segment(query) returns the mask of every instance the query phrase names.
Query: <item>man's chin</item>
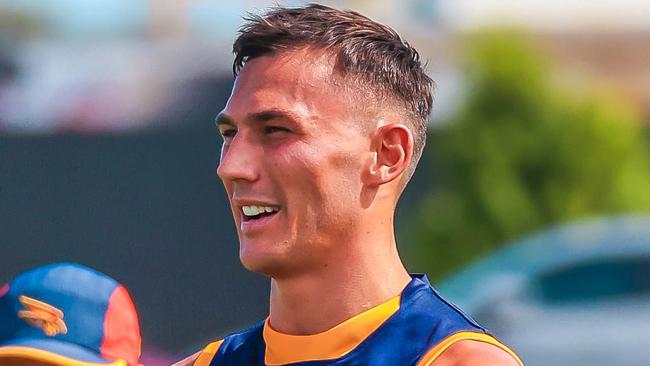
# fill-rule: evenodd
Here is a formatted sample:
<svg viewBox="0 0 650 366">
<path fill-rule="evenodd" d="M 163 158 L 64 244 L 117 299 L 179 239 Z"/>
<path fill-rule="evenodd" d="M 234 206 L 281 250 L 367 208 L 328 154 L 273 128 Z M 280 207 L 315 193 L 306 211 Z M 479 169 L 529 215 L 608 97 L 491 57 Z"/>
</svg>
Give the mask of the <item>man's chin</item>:
<svg viewBox="0 0 650 366">
<path fill-rule="evenodd" d="M 244 268 L 249 271 L 269 276 L 272 276 L 278 272 L 282 266 L 282 261 L 278 260 L 277 255 L 269 253 L 254 253 L 241 251 L 240 254 L 240 260 Z"/>
<path fill-rule="evenodd" d="M 277 279 L 290 276 L 298 271 L 298 262 L 295 258 L 279 253 L 272 253 L 266 252 L 262 253 L 240 252 L 240 260 L 244 268 L 249 271 L 257 273 Z"/>
</svg>

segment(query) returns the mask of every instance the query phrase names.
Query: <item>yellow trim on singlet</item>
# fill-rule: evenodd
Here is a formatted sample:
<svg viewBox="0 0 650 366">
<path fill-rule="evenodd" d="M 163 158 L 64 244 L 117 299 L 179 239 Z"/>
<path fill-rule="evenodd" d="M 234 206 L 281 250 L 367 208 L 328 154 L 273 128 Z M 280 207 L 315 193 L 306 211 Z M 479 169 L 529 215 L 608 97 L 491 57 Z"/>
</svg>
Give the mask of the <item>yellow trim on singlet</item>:
<svg viewBox="0 0 650 366">
<path fill-rule="evenodd" d="M 472 340 L 487 343 L 495 346 L 505 351 L 513 357 L 517 361 L 520 366 L 524 366 L 524 365 L 520 358 L 511 350 L 505 345 L 492 336 L 484 333 L 481 333 L 464 331 L 452 334 L 437 344 L 426 353 L 417 364 L 417 366 L 431 366 L 436 359 L 453 344 L 462 340 Z"/>
<path fill-rule="evenodd" d="M 264 325 L 263 334 L 266 343 L 265 364 L 269 366 L 274 366 L 298 362 L 323 360 L 340 358 L 355 348 L 391 316 L 399 310 L 400 302 L 400 295 L 385 303 L 370 309 L 322 333 L 305 336 L 295 336 L 280 333 L 270 328 L 268 318 Z M 454 343 L 464 340 L 478 341 L 493 345 L 503 350 L 513 357 L 520 366 L 525 366 L 520 358 L 509 348 L 491 335 L 477 332 L 463 331 L 451 335 L 444 339 L 433 347 L 420 359 L 417 366 L 432 366 L 433 362 Z M 224 340 L 220 340 L 209 344 L 202 350 L 192 366 L 209 366 Z"/>
<path fill-rule="evenodd" d="M 54 353 L 39 349 L 20 346 L 7 346 L 3 347 L 0 347 L 0 364 L 2 364 L 2 358 L 18 358 L 37 361 L 59 366 L 127 366 L 127 362 L 123 359 L 101 363 L 89 362 L 81 361 Z"/>
<path fill-rule="evenodd" d="M 334 359 L 341 357 L 353 350 L 389 318 L 399 310 L 401 297 L 397 296 L 386 302 L 363 312 L 324 332 L 312 335 L 299 336 L 280 333 L 270 327 L 268 318 L 264 325 L 263 334 L 266 345 L 265 358 L 265 365 L 272 366 L 307 361 Z"/>
<path fill-rule="evenodd" d="M 197 358 L 193 364 L 193 366 L 208 366 L 214 357 L 214 356 L 223 342 L 223 340 L 219 340 L 214 342 L 207 345 L 202 351 Z"/>
</svg>

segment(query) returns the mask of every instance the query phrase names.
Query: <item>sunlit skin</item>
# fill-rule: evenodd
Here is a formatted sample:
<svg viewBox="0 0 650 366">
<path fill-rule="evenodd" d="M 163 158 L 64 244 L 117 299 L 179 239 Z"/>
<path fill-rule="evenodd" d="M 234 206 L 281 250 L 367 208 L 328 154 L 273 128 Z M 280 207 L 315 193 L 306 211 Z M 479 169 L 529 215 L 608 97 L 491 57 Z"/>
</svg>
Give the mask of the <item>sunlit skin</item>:
<svg viewBox="0 0 650 366">
<path fill-rule="evenodd" d="M 350 318 L 399 294 L 410 280 L 397 252 L 394 234 L 393 213 L 402 188 L 402 180 L 413 153 L 413 136 L 403 117 L 390 104 L 364 99 L 365 93 L 354 94 L 354 88 L 342 88 L 343 80 L 333 67 L 333 58 L 326 52 L 310 49 L 300 49 L 258 57 L 247 62 L 237 77 L 230 99 L 216 121 L 223 143 L 217 174 L 223 183 L 229 199 L 240 243 L 240 258 L 246 269 L 271 276 L 270 324 L 276 331 L 297 335 L 313 334 L 325 331 Z M 275 214 L 256 220 L 247 220 L 241 211 L 244 205 L 269 206 L 279 209 Z M 484 345 L 467 342 L 478 355 Z M 451 365 L 449 357 L 440 359 L 435 365 Z M 365 109 L 356 108 L 361 102 L 371 107 Z"/>
</svg>

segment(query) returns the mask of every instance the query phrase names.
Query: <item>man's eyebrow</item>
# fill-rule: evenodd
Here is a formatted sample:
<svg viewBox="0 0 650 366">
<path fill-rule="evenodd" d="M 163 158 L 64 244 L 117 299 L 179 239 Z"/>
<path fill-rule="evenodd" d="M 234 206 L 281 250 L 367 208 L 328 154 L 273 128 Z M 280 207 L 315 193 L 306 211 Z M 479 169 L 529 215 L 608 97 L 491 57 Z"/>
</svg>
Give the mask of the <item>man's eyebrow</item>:
<svg viewBox="0 0 650 366">
<path fill-rule="evenodd" d="M 277 109 L 269 109 L 271 110 L 266 110 L 250 114 L 248 117 L 251 121 L 261 122 L 265 122 L 277 119 L 289 120 L 290 121 L 295 121 L 294 116 L 290 113 L 286 111 Z"/>
<path fill-rule="evenodd" d="M 246 116 L 246 119 L 255 122 L 267 122 L 272 120 L 279 119 L 287 120 L 294 123 L 296 119 L 292 113 L 283 110 L 277 109 L 270 109 L 262 111 L 253 113 Z M 225 113 L 221 111 L 215 119 L 215 123 L 217 126 L 222 125 L 226 125 L 235 126 L 236 124 L 232 118 Z"/>
</svg>

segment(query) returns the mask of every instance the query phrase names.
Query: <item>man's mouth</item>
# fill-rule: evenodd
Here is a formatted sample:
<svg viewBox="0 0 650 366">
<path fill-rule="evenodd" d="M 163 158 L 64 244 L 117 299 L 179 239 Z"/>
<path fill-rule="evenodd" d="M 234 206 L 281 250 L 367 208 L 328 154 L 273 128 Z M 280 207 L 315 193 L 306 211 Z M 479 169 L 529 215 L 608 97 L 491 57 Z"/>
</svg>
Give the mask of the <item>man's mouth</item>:
<svg viewBox="0 0 650 366">
<path fill-rule="evenodd" d="M 265 217 L 271 216 L 275 214 L 279 211 L 279 207 L 271 206 L 261 206 L 247 205 L 245 206 L 241 206 L 241 210 L 243 214 L 243 221 L 256 220 Z"/>
</svg>

